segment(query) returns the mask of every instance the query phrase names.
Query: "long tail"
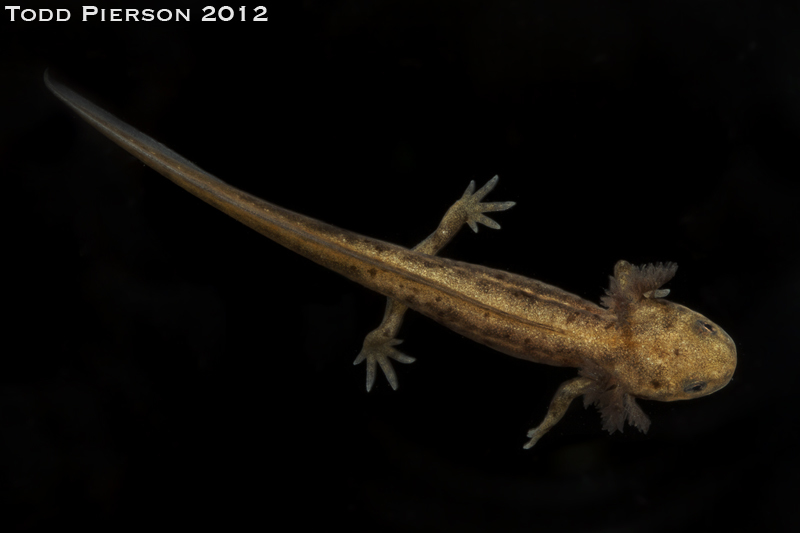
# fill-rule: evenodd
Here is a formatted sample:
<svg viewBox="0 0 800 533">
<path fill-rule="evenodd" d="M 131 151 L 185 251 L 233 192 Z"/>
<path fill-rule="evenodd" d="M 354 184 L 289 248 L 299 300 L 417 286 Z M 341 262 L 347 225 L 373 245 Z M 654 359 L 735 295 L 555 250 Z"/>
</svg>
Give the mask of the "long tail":
<svg viewBox="0 0 800 533">
<path fill-rule="evenodd" d="M 108 138 L 155 170 L 192 194 L 280 244 L 314 261 L 372 289 L 386 294 L 385 287 L 378 286 L 374 275 L 365 275 L 363 271 L 373 269 L 385 271 L 394 270 L 384 262 L 375 260 L 375 254 L 391 250 L 395 253 L 414 253 L 404 248 L 350 232 L 283 208 L 253 196 L 230 185 L 200 168 L 190 161 L 102 109 L 45 73 L 44 79 L 48 88 L 61 100 Z"/>
</svg>

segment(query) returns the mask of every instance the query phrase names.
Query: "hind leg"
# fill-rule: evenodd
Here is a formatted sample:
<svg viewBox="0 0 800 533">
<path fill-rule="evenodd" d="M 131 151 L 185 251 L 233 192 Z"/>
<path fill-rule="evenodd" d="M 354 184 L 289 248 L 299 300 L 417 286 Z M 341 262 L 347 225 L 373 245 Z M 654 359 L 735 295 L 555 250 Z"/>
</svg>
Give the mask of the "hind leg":
<svg viewBox="0 0 800 533">
<path fill-rule="evenodd" d="M 483 213 L 506 210 L 513 206 L 516 202 L 499 202 L 481 203 L 482 199 L 496 186 L 499 178 L 495 176 L 480 189 L 475 192 L 475 182 L 471 181 L 464 194 L 446 213 L 436 230 L 412 250 L 429 255 L 436 255 L 456 234 L 465 223 L 475 232 L 478 232 L 478 222 L 494 229 L 500 229 L 500 225 Z M 355 366 L 365 360 L 367 364 L 367 391 L 371 390 L 375 380 L 376 366 L 380 366 L 390 385 L 396 390 L 398 386 L 397 378 L 391 363 L 392 359 L 401 363 L 410 363 L 416 360 L 394 348 L 403 341 L 395 338 L 400 328 L 407 307 L 388 297 L 383 321 L 376 329 L 367 334 L 362 349 L 354 362 Z"/>
</svg>

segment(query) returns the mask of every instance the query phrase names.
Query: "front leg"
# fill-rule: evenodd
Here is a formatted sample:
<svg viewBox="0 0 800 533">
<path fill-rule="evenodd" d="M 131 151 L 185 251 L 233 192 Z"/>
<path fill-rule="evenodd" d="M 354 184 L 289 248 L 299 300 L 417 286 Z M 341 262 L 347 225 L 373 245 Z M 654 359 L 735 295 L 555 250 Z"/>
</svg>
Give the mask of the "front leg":
<svg viewBox="0 0 800 533">
<path fill-rule="evenodd" d="M 522 447 L 528 449 L 535 445 L 538 440 L 558 422 L 562 418 L 570 404 L 575 398 L 584 394 L 592 388 L 594 383 L 590 378 L 584 377 L 577 377 L 562 383 L 551 401 L 548 412 L 540 425 L 530 430 L 527 435 L 530 440 Z"/>
<path fill-rule="evenodd" d="M 479 222 L 493 229 L 500 229 L 500 225 L 485 215 L 485 212 L 508 210 L 516 202 L 503 202 L 481 203 L 482 199 L 495 187 L 499 178 L 495 176 L 475 193 L 475 182 L 471 181 L 463 196 L 448 210 L 436 230 L 424 240 L 412 249 L 428 255 L 436 255 L 455 235 L 465 223 L 477 233 Z M 362 349 L 354 362 L 355 366 L 363 361 L 367 361 L 367 391 L 371 390 L 375 380 L 376 364 L 380 366 L 393 389 L 398 389 L 397 377 L 390 362 L 390 358 L 402 363 L 412 363 L 415 359 L 395 349 L 402 341 L 395 338 L 399 330 L 407 307 L 388 297 L 384 318 L 380 325 L 366 336 Z"/>
</svg>

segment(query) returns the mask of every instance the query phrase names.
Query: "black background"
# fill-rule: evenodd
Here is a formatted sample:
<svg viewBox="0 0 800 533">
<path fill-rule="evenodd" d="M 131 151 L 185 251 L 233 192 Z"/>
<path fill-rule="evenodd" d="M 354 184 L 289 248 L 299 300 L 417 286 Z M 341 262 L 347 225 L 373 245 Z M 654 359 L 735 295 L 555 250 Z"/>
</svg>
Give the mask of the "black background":
<svg viewBox="0 0 800 533">
<path fill-rule="evenodd" d="M 352 1 L 267 4 L 269 22 L 201 22 L 202 5 L 165 1 L 148 7 L 191 9 L 192 22 L 81 22 L 79 5 L 38 3 L 25 7 L 72 8 L 70 22 L 11 22 L 3 12 L 0 92 L 0 174 L 4 189 L 5 337 L 0 366 L 0 468 L 4 529 L 31 529 L 80 524 L 85 527 L 206 526 L 346 527 L 352 531 L 721 531 L 734 527 L 779 532 L 796 524 L 798 325 L 799 269 L 800 11 L 797 2 L 756 1 Z M 49 66 L 65 83 L 221 178 L 269 201 L 351 230 L 410 247 L 426 236 L 470 181 L 502 177 L 489 199 L 517 201 L 513 210 L 495 215 L 503 230 L 463 231 L 444 255 L 532 276 L 597 302 L 615 261 L 679 263 L 670 298 L 708 315 L 736 340 L 740 363 L 730 385 L 713 395 L 686 403 L 639 402 L 653 421 L 650 433 L 603 434 L 597 411 L 574 405 L 561 423 L 530 451 L 521 450 L 527 429 L 538 424 L 557 385 L 576 371 L 526 363 L 468 341 L 419 316 L 410 315 L 400 336 L 416 363 L 398 368 L 400 390 L 392 393 L 382 376 L 371 394 L 364 392 L 364 366 L 352 367 L 364 335 L 380 321 L 384 299 L 281 248 L 175 187 L 84 124 L 46 90 L 41 75 Z"/>
</svg>

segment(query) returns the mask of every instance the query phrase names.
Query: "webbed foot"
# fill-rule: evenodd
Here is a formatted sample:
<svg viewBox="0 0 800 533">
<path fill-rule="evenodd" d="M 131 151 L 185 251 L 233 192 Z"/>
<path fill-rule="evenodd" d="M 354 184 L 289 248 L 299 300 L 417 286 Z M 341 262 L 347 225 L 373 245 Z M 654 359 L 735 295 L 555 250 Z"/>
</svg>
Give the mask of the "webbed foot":
<svg viewBox="0 0 800 533">
<path fill-rule="evenodd" d="M 403 342 L 392 337 L 387 338 L 383 330 L 379 328 L 369 333 L 365 338 L 362 349 L 353 364 L 358 366 L 363 360 L 367 362 L 367 373 L 366 388 L 369 392 L 374 385 L 376 372 L 376 362 L 380 367 L 394 391 L 398 389 L 398 381 L 390 360 L 393 359 L 401 363 L 408 364 L 414 362 L 416 359 L 403 353 L 393 347 Z"/>
<path fill-rule="evenodd" d="M 509 209 L 516 204 L 513 201 L 503 202 L 493 202 L 481 203 L 481 201 L 497 184 L 499 177 L 496 175 L 475 193 L 475 180 L 471 181 L 465 192 L 460 200 L 454 204 L 451 210 L 460 210 L 464 221 L 473 231 L 477 233 L 478 229 L 477 223 L 483 224 L 493 229 L 500 229 L 501 226 L 495 221 L 482 213 L 489 212 L 501 211 Z"/>
</svg>

